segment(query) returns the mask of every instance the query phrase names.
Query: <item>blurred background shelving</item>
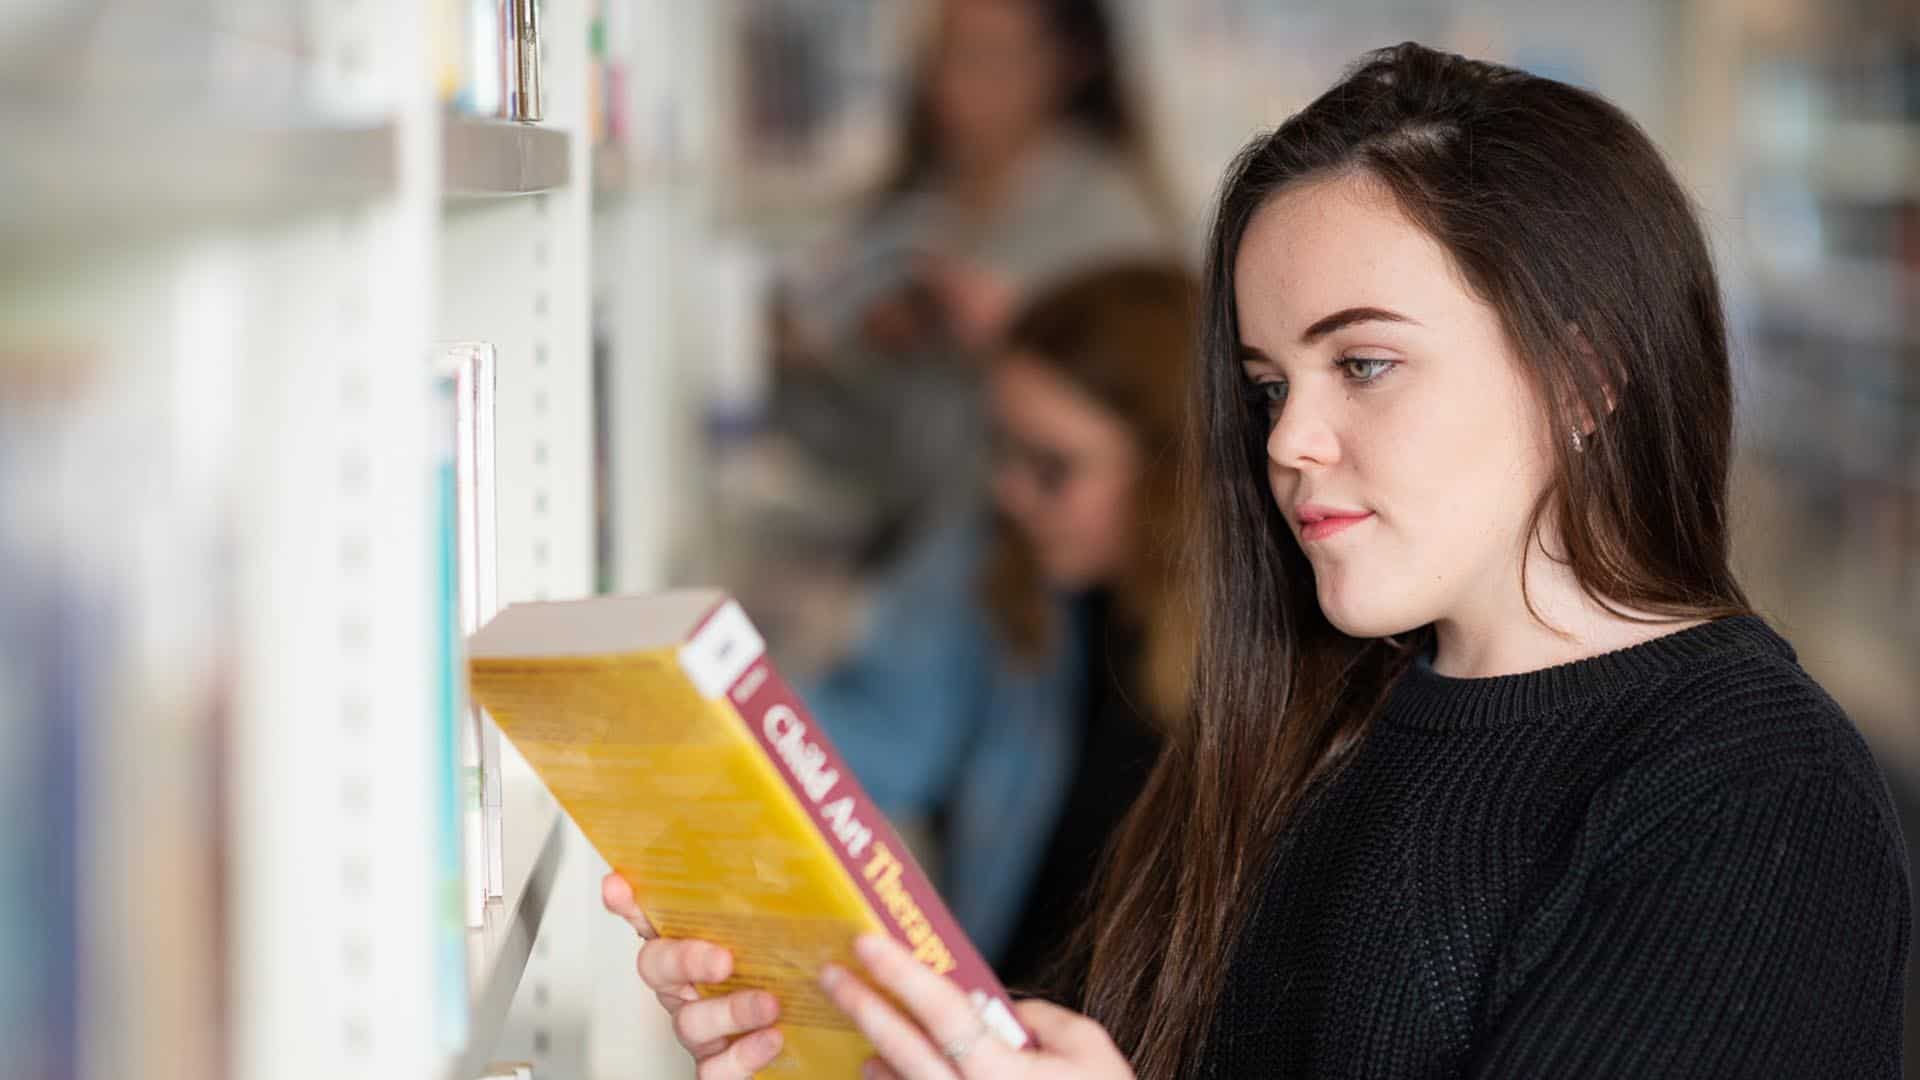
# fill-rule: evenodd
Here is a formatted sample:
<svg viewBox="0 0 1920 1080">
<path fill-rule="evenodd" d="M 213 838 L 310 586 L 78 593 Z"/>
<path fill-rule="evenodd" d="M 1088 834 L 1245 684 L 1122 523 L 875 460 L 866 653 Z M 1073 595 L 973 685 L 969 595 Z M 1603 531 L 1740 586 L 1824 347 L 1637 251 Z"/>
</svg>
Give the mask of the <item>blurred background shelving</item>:
<svg viewBox="0 0 1920 1080">
<path fill-rule="evenodd" d="M 1746 333 L 1746 504 L 1756 519 L 1744 533 L 1748 576 L 1794 631 L 1804 653 L 1884 753 L 1900 755 L 1911 770 L 1920 698 L 1912 672 L 1920 647 L 1920 306 L 1920 17 L 1907 5 L 1865 2 L 1839 5 L 1773 4 L 1738 10 L 1730 33 L 1737 90 L 1731 115 L 1729 241 L 1746 273 L 1738 310 Z"/>
</svg>

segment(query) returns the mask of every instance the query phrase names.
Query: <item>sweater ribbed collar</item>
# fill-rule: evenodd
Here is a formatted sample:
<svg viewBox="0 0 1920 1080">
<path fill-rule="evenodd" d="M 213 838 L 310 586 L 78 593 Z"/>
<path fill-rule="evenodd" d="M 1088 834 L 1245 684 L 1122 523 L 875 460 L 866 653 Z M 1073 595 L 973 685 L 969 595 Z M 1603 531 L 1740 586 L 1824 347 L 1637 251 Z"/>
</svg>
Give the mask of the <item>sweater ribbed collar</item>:
<svg viewBox="0 0 1920 1080">
<path fill-rule="evenodd" d="M 1436 673 L 1425 655 L 1413 662 L 1395 688 L 1382 721 L 1389 725 L 1446 731 L 1499 726 L 1548 714 L 1602 694 L 1615 693 L 1689 665 L 1726 656 L 1772 654 L 1795 660 L 1793 648 L 1757 616 L 1743 615 L 1714 620 L 1626 648 L 1530 672 L 1482 678 L 1455 678 Z"/>
</svg>

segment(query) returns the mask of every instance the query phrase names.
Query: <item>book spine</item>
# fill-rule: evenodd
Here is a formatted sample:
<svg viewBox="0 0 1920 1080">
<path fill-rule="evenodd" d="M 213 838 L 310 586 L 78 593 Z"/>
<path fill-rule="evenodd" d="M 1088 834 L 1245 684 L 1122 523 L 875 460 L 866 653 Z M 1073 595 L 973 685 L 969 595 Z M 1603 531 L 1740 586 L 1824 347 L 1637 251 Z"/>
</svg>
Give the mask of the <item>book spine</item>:
<svg viewBox="0 0 1920 1080">
<path fill-rule="evenodd" d="M 495 346 L 485 342 L 449 342 L 436 347 L 439 374 L 456 382 L 455 467 L 460 619 L 463 636 L 475 633 L 497 612 L 496 585 L 493 422 L 495 375 Z M 505 890 L 499 823 L 500 801 L 498 731 L 477 703 L 469 703 L 461 724 L 462 790 L 468 883 L 467 918 L 470 926 L 482 925 L 486 901 L 501 897 Z"/>
<path fill-rule="evenodd" d="M 495 431 L 497 372 L 497 351 L 491 343 L 479 343 L 472 360 L 473 408 L 474 512 L 477 605 L 472 633 L 498 613 L 496 440 Z M 481 793 L 487 898 L 503 898 L 506 890 L 503 835 L 503 786 L 501 774 L 501 732 L 495 723 L 476 704 L 472 722 L 476 725 L 481 749 Z"/>
<path fill-rule="evenodd" d="M 927 966 L 949 978 L 966 993 L 988 1029 L 1017 1049 L 1031 1041 L 1013 1014 L 1009 996 L 958 925 L 906 847 L 874 805 L 823 731 L 766 656 L 764 643 L 736 602 L 726 601 L 704 620 L 681 650 L 681 664 L 704 697 L 726 697 L 808 815 L 881 924 Z"/>
<path fill-rule="evenodd" d="M 439 861 L 439 880 L 435 895 L 437 965 L 440 979 L 437 1019 L 442 1047 L 457 1048 L 465 1044 L 467 1033 L 466 909 L 464 894 L 463 858 L 466 854 L 463 831 L 460 721 L 466 713 L 464 635 L 461 629 L 457 479 L 458 379 L 441 377 L 436 380 L 437 415 L 433 485 L 436 522 L 433 606 L 437 657 L 436 674 L 437 705 L 433 740 L 436 819 L 436 849 Z"/>
<path fill-rule="evenodd" d="M 454 508 L 457 519 L 459 618 L 462 637 L 473 634 L 480 626 L 478 582 L 477 519 L 475 512 L 476 473 L 475 380 L 477 348 L 462 343 L 439 348 L 441 374 L 455 382 Z M 460 792 L 465 875 L 465 915 L 469 929 L 482 927 L 488 894 L 486 884 L 486 851 L 483 840 L 480 721 L 477 704 L 469 702 L 460 725 Z"/>
</svg>

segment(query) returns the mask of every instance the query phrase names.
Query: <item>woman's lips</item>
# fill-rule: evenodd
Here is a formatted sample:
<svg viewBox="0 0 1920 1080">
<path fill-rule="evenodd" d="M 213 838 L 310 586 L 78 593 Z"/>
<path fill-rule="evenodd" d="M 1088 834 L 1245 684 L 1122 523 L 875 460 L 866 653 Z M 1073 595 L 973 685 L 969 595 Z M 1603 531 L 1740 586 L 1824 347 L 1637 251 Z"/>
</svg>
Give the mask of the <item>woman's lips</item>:
<svg viewBox="0 0 1920 1080">
<path fill-rule="evenodd" d="M 1371 513 L 1355 515 L 1329 516 L 1303 525 L 1301 531 L 1302 541 L 1309 542 L 1326 539 L 1371 518 Z"/>
</svg>

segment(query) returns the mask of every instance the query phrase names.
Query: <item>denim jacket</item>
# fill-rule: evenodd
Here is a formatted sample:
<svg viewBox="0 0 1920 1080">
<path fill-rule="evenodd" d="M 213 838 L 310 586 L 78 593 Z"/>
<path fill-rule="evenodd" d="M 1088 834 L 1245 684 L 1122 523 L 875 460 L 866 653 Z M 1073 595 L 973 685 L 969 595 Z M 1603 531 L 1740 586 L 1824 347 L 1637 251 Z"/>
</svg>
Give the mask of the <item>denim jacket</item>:
<svg viewBox="0 0 1920 1080">
<path fill-rule="evenodd" d="M 883 588 L 859 643 L 843 663 L 800 692 L 875 802 L 891 819 L 939 820 L 943 858 L 938 883 L 957 920 L 989 962 L 995 962 L 1016 924 L 1057 818 L 1078 754 L 1074 711 L 1082 697 L 1085 665 L 1080 615 L 1071 601 L 1059 600 L 1070 631 L 1055 654 L 1038 665 L 1016 662 L 1000 640 L 976 594 L 988 531 L 985 521 L 972 520 L 929 537 Z"/>
</svg>

